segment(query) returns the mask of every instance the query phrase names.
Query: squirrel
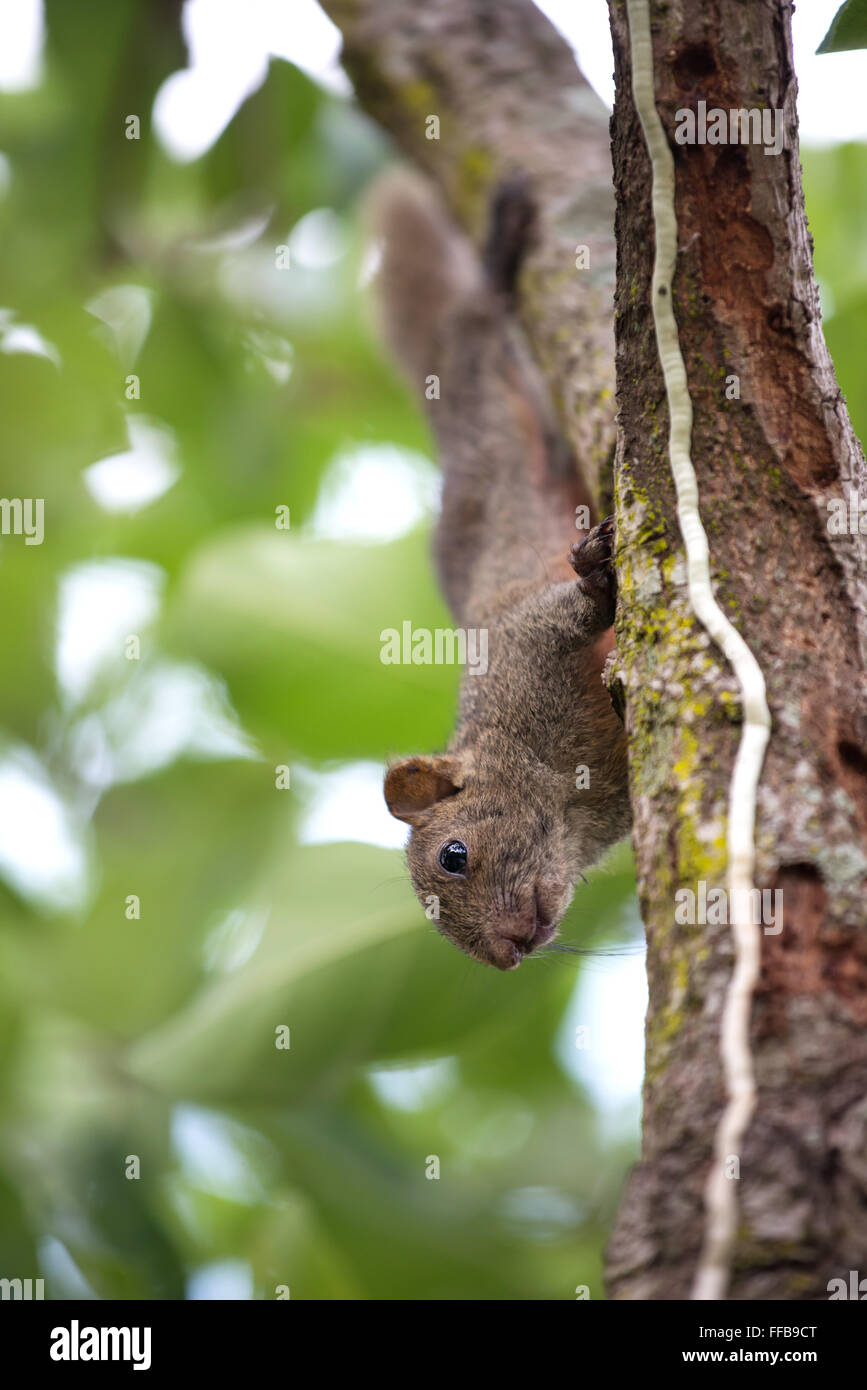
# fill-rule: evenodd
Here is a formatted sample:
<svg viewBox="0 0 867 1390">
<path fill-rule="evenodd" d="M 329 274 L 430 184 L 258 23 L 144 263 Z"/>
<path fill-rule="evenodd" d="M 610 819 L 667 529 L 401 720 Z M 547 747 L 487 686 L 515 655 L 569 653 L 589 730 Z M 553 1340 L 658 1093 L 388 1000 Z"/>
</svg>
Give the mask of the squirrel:
<svg viewBox="0 0 867 1390">
<path fill-rule="evenodd" d="M 601 678 L 612 645 L 616 592 L 613 517 L 575 538 L 578 507 L 593 515 L 571 448 L 558 430 L 542 381 L 520 333 L 515 313 L 515 282 L 532 236 L 536 213 L 525 178 L 513 175 L 493 196 L 487 242 L 482 259 L 453 223 L 425 180 L 403 169 L 383 176 L 371 201 L 369 220 L 381 253 L 377 279 L 380 327 L 393 354 L 425 401 L 443 471 L 442 502 L 434 546 L 439 583 L 460 629 L 488 631 L 489 664 L 485 674 L 464 672 L 456 731 L 444 753 L 404 758 L 389 765 L 383 789 L 390 813 L 410 826 L 407 860 L 415 891 L 440 931 L 469 956 L 505 971 L 518 967 L 527 955 L 554 940 L 581 872 L 630 831 L 625 731 Z M 433 375 L 440 381 L 437 400 L 423 389 Z"/>
</svg>

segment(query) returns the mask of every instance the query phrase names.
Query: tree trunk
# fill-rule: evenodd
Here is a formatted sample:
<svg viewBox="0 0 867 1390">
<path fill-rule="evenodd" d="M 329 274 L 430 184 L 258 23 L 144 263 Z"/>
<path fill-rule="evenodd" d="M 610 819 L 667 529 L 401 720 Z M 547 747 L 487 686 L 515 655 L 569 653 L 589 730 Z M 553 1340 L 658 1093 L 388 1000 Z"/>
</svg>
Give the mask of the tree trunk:
<svg viewBox="0 0 867 1390">
<path fill-rule="evenodd" d="M 764 931 L 750 1036 L 759 1097 L 741 1151 L 731 1156 L 740 1211 L 730 1293 L 735 1298 L 825 1298 L 829 1279 L 867 1265 L 867 716 L 864 703 L 867 615 L 863 536 L 830 533 L 828 502 L 866 493 L 864 466 L 822 336 L 801 190 L 788 7 L 769 0 L 654 2 L 651 6 L 656 100 L 675 159 L 678 254 L 673 299 L 694 413 L 692 447 L 715 593 L 765 672 L 772 730 L 758 792 L 755 884 L 783 894 L 782 931 Z M 720 1019 L 733 968 L 732 930 L 726 923 L 676 923 L 677 890 L 709 893 L 726 885 L 728 789 L 743 718 L 738 683 L 690 608 L 668 451 L 668 413 L 649 300 L 654 246 L 650 162 L 633 103 L 625 2 L 611 0 L 618 98 L 613 125 L 617 244 L 617 370 L 620 423 L 616 467 L 620 599 L 615 674 L 626 696 L 639 894 L 647 930 L 650 985 L 642 1160 L 630 1180 L 609 1256 L 610 1291 L 619 1298 L 687 1298 L 699 1263 L 705 1223 L 704 1192 L 725 1093 L 719 1058 Z M 491 191 L 514 168 L 529 170 L 541 208 L 541 235 L 520 283 L 520 317 L 593 495 L 605 505 L 612 440 L 611 189 L 604 110 L 577 71 L 570 52 L 528 0 L 478 6 L 463 0 L 322 0 L 345 36 L 344 60 L 362 104 L 439 184 L 458 219 L 481 243 Z M 774 157 L 757 145 L 675 145 L 675 112 L 703 101 L 725 109 L 762 106 L 785 111 L 785 149 Z M 576 270 L 576 246 L 590 247 L 590 269 Z M 431 115 L 439 116 L 440 139 L 427 139 Z"/>
<path fill-rule="evenodd" d="M 758 1098 L 742 1149 L 731 1164 L 739 1208 L 730 1293 L 734 1298 L 824 1298 L 830 1278 L 867 1266 L 867 721 L 863 699 L 867 619 L 863 536 L 829 534 L 829 502 L 864 486 L 864 465 L 824 343 L 801 188 L 789 6 L 760 0 L 720 5 L 653 3 L 650 8 L 656 104 L 674 157 L 678 252 L 673 301 L 694 415 L 692 450 L 717 599 L 756 655 L 765 676 L 773 726 L 758 790 L 756 886 L 782 891 L 782 930 L 761 926 L 761 964 L 750 1035 Z M 725 887 L 728 785 L 740 731 L 741 703 L 732 671 L 694 618 L 689 600 L 668 455 L 668 412 L 649 301 L 654 248 L 650 161 L 633 102 L 626 4 L 612 0 L 618 101 L 612 123 L 618 255 L 616 326 L 619 427 L 616 479 L 621 597 L 617 629 L 618 677 L 626 694 L 636 861 L 650 976 L 642 1160 L 630 1180 L 609 1254 L 609 1289 L 619 1298 L 680 1298 L 689 1296 L 704 1231 L 703 1191 L 724 1096 L 719 1061 L 720 1015 L 732 972 L 732 931 L 726 924 L 677 925 L 675 892 Z M 785 112 L 785 149 L 775 157 L 757 144 L 676 144 L 676 112 L 765 106 Z"/>
</svg>

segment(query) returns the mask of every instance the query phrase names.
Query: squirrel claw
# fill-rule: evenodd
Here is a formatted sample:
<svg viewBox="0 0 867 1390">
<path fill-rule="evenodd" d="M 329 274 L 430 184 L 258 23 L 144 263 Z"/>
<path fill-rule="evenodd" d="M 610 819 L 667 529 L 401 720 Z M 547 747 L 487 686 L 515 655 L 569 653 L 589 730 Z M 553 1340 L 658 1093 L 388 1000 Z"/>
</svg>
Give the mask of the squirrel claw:
<svg viewBox="0 0 867 1390">
<path fill-rule="evenodd" d="M 613 563 L 613 554 L 616 535 L 615 517 L 609 516 L 587 534 L 583 540 L 572 545 L 569 560 L 576 573 L 582 591 L 588 596 L 599 600 L 613 618 L 616 595 L 616 576 Z"/>
<path fill-rule="evenodd" d="M 570 554 L 570 563 L 580 579 L 586 577 L 598 568 L 611 565 L 615 539 L 615 520 L 613 516 L 609 516 L 586 535 L 583 540 L 573 543 Z"/>
</svg>

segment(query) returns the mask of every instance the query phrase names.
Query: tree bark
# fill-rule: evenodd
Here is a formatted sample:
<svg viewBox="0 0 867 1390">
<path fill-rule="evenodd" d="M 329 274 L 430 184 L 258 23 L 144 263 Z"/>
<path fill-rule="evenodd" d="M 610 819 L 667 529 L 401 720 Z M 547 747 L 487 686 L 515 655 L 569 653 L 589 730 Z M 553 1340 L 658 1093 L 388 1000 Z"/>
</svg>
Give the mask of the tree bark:
<svg viewBox="0 0 867 1390">
<path fill-rule="evenodd" d="M 486 233 L 492 192 L 514 170 L 528 174 L 539 213 L 538 234 L 520 277 L 520 317 L 532 351 L 545 376 L 565 435 L 573 447 L 587 492 L 603 510 L 610 510 L 614 430 L 613 290 L 615 265 L 611 176 L 607 111 L 576 66 L 573 55 L 545 17 L 526 0 L 497 0 L 496 4 L 449 0 L 413 5 L 404 0 L 323 0 L 323 7 L 344 34 L 342 60 L 362 105 L 393 137 L 402 150 L 437 182 L 456 218 L 480 247 Z M 588 247 L 589 267 L 576 270 L 576 247 Z M 428 138 L 431 115 L 439 117 L 439 138 Z"/>
<path fill-rule="evenodd" d="M 789 5 L 758 0 L 722 5 L 652 0 L 655 100 L 674 156 L 679 250 L 673 299 L 694 413 L 692 447 L 716 596 L 764 669 L 773 724 L 758 795 L 756 885 L 783 892 L 783 930 L 761 933 L 761 977 L 752 1012 L 751 1040 L 759 1097 L 739 1160 L 739 1220 L 732 1298 L 825 1299 L 828 1281 L 866 1264 L 867 1240 L 867 721 L 864 702 L 867 637 L 864 536 L 829 534 L 828 501 L 865 491 L 864 456 L 853 433 L 823 338 L 801 187 Z M 625 0 L 611 0 L 618 100 L 612 125 L 618 250 L 616 326 L 619 427 L 616 473 L 621 601 L 617 626 L 617 672 L 626 697 L 639 895 L 647 931 L 649 986 L 642 1160 L 631 1177 L 609 1252 L 609 1290 L 619 1299 L 689 1297 L 703 1232 L 703 1191 L 723 1096 L 718 1049 L 722 1003 L 733 968 L 729 926 L 675 924 L 675 892 L 725 887 L 728 784 L 739 735 L 740 701 L 731 670 L 696 622 L 689 604 L 668 454 L 668 414 L 649 301 L 654 245 L 649 157 L 633 104 Z M 775 157 L 756 144 L 676 144 L 676 113 L 705 100 L 709 109 L 767 107 L 785 112 L 785 149 Z"/>
</svg>

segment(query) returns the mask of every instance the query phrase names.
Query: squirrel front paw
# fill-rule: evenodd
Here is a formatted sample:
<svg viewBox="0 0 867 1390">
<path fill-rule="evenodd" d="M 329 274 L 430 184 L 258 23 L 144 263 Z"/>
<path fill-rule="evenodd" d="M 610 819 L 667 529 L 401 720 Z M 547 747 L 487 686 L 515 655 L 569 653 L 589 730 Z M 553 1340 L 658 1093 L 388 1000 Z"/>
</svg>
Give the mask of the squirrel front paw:
<svg viewBox="0 0 867 1390">
<path fill-rule="evenodd" d="M 591 530 L 583 540 L 572 545 L 569 560 L 578 577 L 579 584 L 584 594 L 597 602 L 606 620 L 605 626 L 611 626 L 614 620 L 617 590 L 617 582 L 613 559 L 615 535 L 615 519 L 612 514 Z"/>
</svg>

